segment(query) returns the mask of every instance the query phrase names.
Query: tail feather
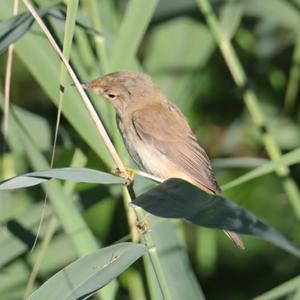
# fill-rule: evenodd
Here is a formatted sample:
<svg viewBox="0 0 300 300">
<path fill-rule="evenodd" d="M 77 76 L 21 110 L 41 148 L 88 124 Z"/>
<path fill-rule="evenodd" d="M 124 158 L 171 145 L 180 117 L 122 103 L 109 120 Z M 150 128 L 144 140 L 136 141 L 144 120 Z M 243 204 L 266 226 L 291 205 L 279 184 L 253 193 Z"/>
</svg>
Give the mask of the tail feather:
<svg viewBox="0 0 300 300">
<path fill-rule="evenodd" d="M 224 231 L 224 232 L 227 236 L 229 238 L 234 242 L 236 246 L 243 250 L 245 250 L 245 246 L 243 242 L 240 238 L 238 234 L 237 233 L 225 230 Z"/>
</svg>

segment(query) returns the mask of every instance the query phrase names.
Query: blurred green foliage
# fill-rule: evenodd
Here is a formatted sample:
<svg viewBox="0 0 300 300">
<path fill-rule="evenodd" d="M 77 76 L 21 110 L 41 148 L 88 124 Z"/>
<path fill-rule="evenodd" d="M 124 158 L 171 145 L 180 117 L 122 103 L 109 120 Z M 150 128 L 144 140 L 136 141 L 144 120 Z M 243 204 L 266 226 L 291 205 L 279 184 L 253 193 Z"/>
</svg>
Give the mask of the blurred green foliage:
<svg viewBox="0 0 300 300">
<path fill-rule="evenodd" d="M 242 91 L 236 86 L 210 29 L 195 0 L 150 1 L 143 7 L 147 1 L 86 0 L 81 2 L 76 17 L 84 26 L 76 26 L 70 61 L 82 81 L 88 81 L 108 71 L 123 70 L 141 70 L 151 75 L 164 92 L 183 110 L 203 146 L 212 158 L 224 158 L 223 163 L 216 161 L 215 174 L 222 185 L 242 175 L 256 166 L 248 163 L 249 158 L 268 158 L 259 131 L 254 125 L 242 99 Z M 254 89 L 271 134 L 284 154 L 300 147 L 299 58 L 300 0 L 210 0 L 211 4 L 219 20 L 225 35 L 231 41 L 246 72 L 250 86 Z M 250 237 L 245 237 L 246 251 L 237 250 L 220 232 L 196 227 L 179 221 L 171 222 L 155 219 L 154 237 L 168 277 L 174 285 L 193 286 L 193 292 L 182 289 L 178 298 L 201 294 L 200 285 L 206 299 L 251 299 L 300 274 L 300 263 L 298 259 L 267 243 Z M 60 88 L 60 61 L 37 26 L 33 25 L 15 45 L 11 86 L 11 115 L 7 140 L 1 135 L 1 179 L 49 166 Z M 83 184 L 68 189 L 55 182 L 54 193 L 48 197 L 68 202 L 75 215 L 61 215 L 51 199 L 47 206 L 41 234 L 42 240 L 53 213 L 58 222 L 54 236 L 49 245 L 34 287 L 37 287 L 54 273 L 79 256 L 93 251 L 100 245 L 109 245 L 129 234 L 121 188 Z M 28 189 L 0 193 L 0 220 L 2 224 L 0 239 L 0 299 L 21 299 L 39 247 L 30 252 L 41 214 L 44 192 L 39 186 Z M 64 89 L 63 117 L 60 124 L 54 167 L 85 166 L 107 171 L 113 167 L 112 161 L 68 77 Z M 273 172 L 226 191 L 226 195 L 254 213 L 267 223 L 278 229 L 296 243 L 300 244 L 300 226 L 279 178 Z M 105 295 L 105 299 L 157 299 L 155 283 L 141 261 L 124 274 Z M 118 141 L 113 128 L 114 120 L 109 107 L 95 95 L 90 95 L 109 133 Z M 43 19 L 59 43 L 63 44 L 64 20 L 48 15 Z M 0 21 L 11 18 L 13 1 L 0 0 Z M 56 1 L 36 0 L 35 5 L 41 8 L 52 7 L 66 8 L 72 1 Z M 300 186 L 299 164 L 291 166 L 291 178 Z M 0 55 L 0 77 L 4 81 L 7 54 Z M 138 193 L 149 188 L 150 182 L 138 179 L 135 185 Z M 73 235 L 72 220 L 76 229 L 84 229 L 85 234 L 79 237 Z M 80 161 L 72 160 L 74 154 L 79 148 L 85 159 Z M 167 269 L 177 261 L 182 274 L 176 274 L 176 269 Z M 98 29 L 99 34 L 91 33 L 87 28 Z M 3 92 L 0 93 L 0 107 L 3 108 Z M 25 7 L 20 3 L 20 12 L 26 12 Z M 22 230 L 14 231 L 16 222 Z M 235 163 L 231 158 L 244 158 Z M 292 298 L 295 287 L 290 293 Z"/>
</svg>

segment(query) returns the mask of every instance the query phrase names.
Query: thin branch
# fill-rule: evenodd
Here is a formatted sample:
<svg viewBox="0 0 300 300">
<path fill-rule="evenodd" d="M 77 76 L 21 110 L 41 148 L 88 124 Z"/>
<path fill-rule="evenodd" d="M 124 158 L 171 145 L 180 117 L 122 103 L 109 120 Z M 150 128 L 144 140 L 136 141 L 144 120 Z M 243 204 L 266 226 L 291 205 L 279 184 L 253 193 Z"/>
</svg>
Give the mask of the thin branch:
<svg viewBox="0 0 300 300">
<path fill-rule="evenodd" d="M 9 114 L 10 93 L 11 83 L 12 68 L 13 60 L 14 44 L 11 44 L 8 49 L 7 60 L 6 68 L 5 73 L 4 94 L 4 99 L 3 120 L 2 127 L 4 139 L 3 147 L 2 151 L 5 152 L 5 142 L 8 134 Z M 16 16 L 18 13 L 19 0 L 14 0 L 13 11 L 13 16 Z M 3 167 L 3 176 L 4 174 L 4 165 Z M 3 158 L 3 162 L 4 164 L 4 160 Z"/>
<path fill-rule="evenodd" d="M 44 33 L 54 49 L 62 60 L 68 71 L 70 76 L 73 80 L 74 84 L 78 91 L 96 126 L 99 132 L 115 163 L 121 172 L 124 172 L 126 175 L 126 170 L 107 133 L 93 106 L 81 85 L 75 73 L 64 56 L 62 52 L 54 39 L 44 23 L 34 8 L 28 0 L 23 0 L 23 2 L 30 12 L 34 18 L 41 29 Z"/>
</svg>

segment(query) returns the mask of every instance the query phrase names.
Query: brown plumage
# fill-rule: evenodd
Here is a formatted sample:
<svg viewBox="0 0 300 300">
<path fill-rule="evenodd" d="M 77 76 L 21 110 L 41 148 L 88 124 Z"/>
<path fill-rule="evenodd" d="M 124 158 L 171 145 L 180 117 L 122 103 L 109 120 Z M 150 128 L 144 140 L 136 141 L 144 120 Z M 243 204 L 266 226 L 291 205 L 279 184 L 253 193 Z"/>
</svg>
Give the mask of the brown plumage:
<svg viewBox="0 0 300 300">
<path fill-rule="evenodd" d="M 127 149 L 133 159 L 142 170 L 155 176 L 163 179 L 174 178 L 174 177 L 183 179 L 195 185 L 209 193 L 220 193 L 221 191 L 214 176 L 210 161 L 205 151 L 199 144 L 184 116 L 174 103 L 170 102 L 168 99 L 153 82 L 149 76 L 145 74 L 136 72 L 115 72 L 87 83 L 83 84 L 84 88 L 90 89 L 109 100 L 116 109 L 118 126 L 123 137 Z M 226 235 L 234 241 L 240 248 L 244 248 L 243 243 L 236 233 L 225 231 Z"/>
</svg>

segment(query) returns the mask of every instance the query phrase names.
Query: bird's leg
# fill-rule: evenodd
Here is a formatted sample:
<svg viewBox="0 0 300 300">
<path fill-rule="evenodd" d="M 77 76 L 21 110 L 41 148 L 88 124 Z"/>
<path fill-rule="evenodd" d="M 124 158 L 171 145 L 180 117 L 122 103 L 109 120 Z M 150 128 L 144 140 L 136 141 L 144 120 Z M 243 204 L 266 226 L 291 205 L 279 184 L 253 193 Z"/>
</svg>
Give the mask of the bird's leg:
<svg viewBox="0 0 300 300">
<path fill-rule="evenodd" d="M 144 217 L 143 220 L 137 222 L 136 225 L 137 228 L 140 234 L 144 234 L 149 232 L 150 231 L 149 227 L 150 215 L 148 212 Z"/>
<path fill-rule="evenodd" d="M 127 180 L 128 182 L 128 184 L 126 182 L 126 186 L 127 185 L 131 183 L 136 175 L 142 176 L 142 177 L 150 179 L 156 182 L 162 183 L 165 180 L 163 179 L 158 177 L 140 170 L 130 168 L 126 167 L 126 169 L 125 167 L 126 173 L 119 170 L 119 168 L 116 168 L 111 171 L 114 175 L 121 177 Z"/>
</svg>

